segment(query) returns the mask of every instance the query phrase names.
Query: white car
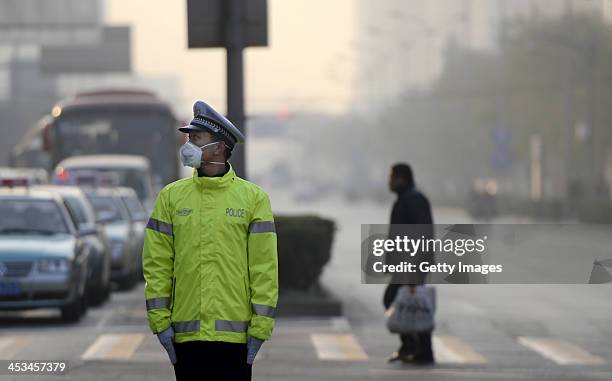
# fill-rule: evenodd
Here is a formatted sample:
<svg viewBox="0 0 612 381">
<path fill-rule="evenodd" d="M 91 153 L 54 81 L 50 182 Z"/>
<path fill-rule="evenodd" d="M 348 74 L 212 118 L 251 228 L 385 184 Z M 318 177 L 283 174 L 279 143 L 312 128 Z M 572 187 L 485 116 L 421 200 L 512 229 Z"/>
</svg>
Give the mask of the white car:
<svg viewBox="0 0 612 381">
<path fill-rule="evenodd" d="M 143 156 L 111 154 L 107 155 L 94 155 L 74 156 L 63 160 L 56 166 L 53 183 L 62 185 L 88 185 L 96 187 L 103 186 L 120 186 L 134 189 L 147 212 L 151 211 L 159 186 L 154 186 L 149 159 Z"/>
<path fill-rule="evenodd" d="M 38 184 L 48 184 L 48 174 L 43 168 L 29 168 L 7 167 L 0 167 L 0 186 L 10 186 L 19 185 L 24 186 Z"/>
</svg>

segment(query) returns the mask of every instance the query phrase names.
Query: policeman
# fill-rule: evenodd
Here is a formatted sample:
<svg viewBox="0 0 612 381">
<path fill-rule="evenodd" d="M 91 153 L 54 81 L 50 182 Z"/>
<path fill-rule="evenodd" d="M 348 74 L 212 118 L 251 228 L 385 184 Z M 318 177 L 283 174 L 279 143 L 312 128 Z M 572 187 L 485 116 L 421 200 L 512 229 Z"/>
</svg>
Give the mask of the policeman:
<svg viewBox="0 0 612 381">
<path fill-rule="evenodd" d="M 180 150 L 182 165 L 194 167 L 193 176 L 173 182 L 160 191 L 146 229 L 143 256 L 146 308 L 150 327 L 168 353 L 178 381 L 192 378 L 218 380 L 250 380 L 253 361 L 263 342 L 270 338 L 275 324 L 275 315 L 278 296 L 278 273 L 276 233 L 269 197 L 262 188 L 237 176 L 228 161 L 235 144 L 244 142 L 244 136 L 232 123 L 203 101 L 197 101 L 193 106 L 194 118 L 190 124 L 178 129 L 190 136 Z"/>
</svg>

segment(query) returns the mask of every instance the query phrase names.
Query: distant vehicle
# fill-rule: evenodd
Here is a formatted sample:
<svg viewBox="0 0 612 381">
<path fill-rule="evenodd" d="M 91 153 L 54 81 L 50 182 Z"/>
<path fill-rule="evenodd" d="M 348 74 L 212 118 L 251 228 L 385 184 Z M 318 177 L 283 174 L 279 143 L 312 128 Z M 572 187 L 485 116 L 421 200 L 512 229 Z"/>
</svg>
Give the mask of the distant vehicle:
<svg viewBox="0 0 612 381">
<path fill-rule="evenodd" d="M 121 198 L 121 191 L 116 188 L 93 188 L 84 190 L 95 211 L 97 221 L 104 225 L 106 234 L 111 244 L 112 259 L 111 264 L 111 280 L 117 283 L 120 290 L 129 290 L 137 283 L 140 271 L 139 266 L 141 262 L 141 253 L 142 243 L 135 237 L 139 237 L 140 224 L 133 222 L 130 218 L 129 212 Z"/>
<path fill-rule="evenodd" d="M 183 143 L 181 139 L 183 135 L 177 129 L 179 123 L 173 113 L 168 103 L 161 100 L 152 92 L 134 89 L 125 90 L 117 89 L 109 89 L 78 93 L 73 97 L 61 101 L 53 107 L 50 116 L 45 116 L 30 130 L 12 152 L 11 161 L 15 166 L 42 166 L 50 171 L 62 160 L 69 157 L 87 154 L 118 154 L 141 155 L 149 159 L 154 169 L 154 181 L 158 188 L 179 178 L 179 157 L 177 151 L 178 146 Z"/>
<path fill-rule="evenodd" d="M 129 217 L 134 227 L 134 236 L 131 238 L 137 243 L 136 250 L 138 254 L 142 253 L 144 242 L 144 234 L 148 220 L 149 213 L 140 202 L 134 189 L 122 187 L 117 189 L 118 194 L 128 211 Z M 138 271 L 140 280 L 144 280 L 144 275 L 142 269 L 142 255 L 138 255 Z"/>
<path fill-rule="evenodd" d="M 0 310 L 18 310 L 38 308 L 60 308 L 62 320 L 77 322 L 87 309 L 86 293 L 89 249 L 82 237 L 90 232 L 77 229 L 60 196 L 56 193 L 19 187 L 0 189 Z"/>
<path fill-rule="evenodd" d="M 498 185 L 496 180 L 492 178 L 482 178 L 480 179 L 476 179 L 472 188 L 470 191 L 467 206 L 468 211 L 471 216 L 475 218 L 480 218 L 486 220 L 490 220 L 498 215 L 498 205 L 497 201 Z"/>
<path fill-rule="evenodd" d="M 53 184 L 70 184 L 77 185 L 86 183 L 93 186 L 123 186 L 133 188 L 136 192 L 138 198 L 145 206 L 147 210 L 151 210 L 153 205 L 156 194 L 160 189 L 154 189 L 149 160 L 145 157 L 133 155 L 87 155 L 72 157 L 62 160 L 55 169 Z M 105 179 L 109 184 L 104 184 Z"/>
<path fill-rule="evenodd" d="M 38 167 L 43 168 L 49 171 L 52 167 L 51 159 L 49 153 L 44 150 L 43 143 L 43 134 L 44 128 L 52 123 L 53 119 L 50 115 L 46 115 L 27 131 L 23 137 L 11 151 L 9 158 L 9 164 L 13 167 Z"/>
<path fill-rule="evenodd" d="M 46 184 L 49 182 L 49 177 L 47 171 L 42 168 L 22 168 L 4 167 L 0 167 L 0 186 L 13 186 L 18 184 L 23 185 Z"/>
<path fill-rule="evenodd" d="M 111 290 L 111 248 L 110 243 L 106 236 L 104 228 L 101 224 L 96 224 L 95 212 L 91 204 L 84 193 L 80 188 L 72 186 L 59 186 L 47 185 L 45 186 L 35 186 L 32 189 L 54 192 L 60 195 L 74 222 L 80 231 L 89 234 L 81 234 L 82 238 L 91 249 L 89 259 L 88 270 L 87 292 L 88 302 L 92 305 L 99 305 L 109 298 Z"/>
</svg>

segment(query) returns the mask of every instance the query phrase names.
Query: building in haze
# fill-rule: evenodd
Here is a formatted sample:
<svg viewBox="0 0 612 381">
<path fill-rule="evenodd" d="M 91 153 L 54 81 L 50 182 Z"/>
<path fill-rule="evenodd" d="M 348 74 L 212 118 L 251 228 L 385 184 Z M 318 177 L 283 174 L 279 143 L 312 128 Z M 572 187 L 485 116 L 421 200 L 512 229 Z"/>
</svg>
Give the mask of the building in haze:
<svg viewBox="0 0 612 381">
<path fill-rule="evenodd" d="M 357 9 L 356 38 L 353 44 L 347 48 L 358 64 L 355 80 L 354 104 L 357 111 L 371 111 L 387 104 L 400 93 L 408 89 L 425 89 L 443 71 L 446 46 L 451 41 L 475 50 L 495 52 L 513 20 L 523 17 L 537 16 L 544 17 L 558 17 L 569 11 L 599 14 L 612 22 L 612 0 L 434 0 L 422 1 L 386 0 L 381 1 L 359 0 Z"/>
<path fill-rule="evenodd" d="M 42 116 L 49 113 L 53 105 L 60 99 L 80 91 L 108 87 L 118 88 L 127 87 L 137 87 L 157 91 L 164 99 L 170 99 L 175 109 L 185 102 L 180 96 L 181 92 L 178 80 L 172 76 L 167 78 L 134 75 L 131 62 L 132 50 L 130 26 L 108 26 L 104 24 L 104 0 L 21 0 L 17 2 L 10 0 L 0 0 L 0 90 L 0 132 L 4 138 L 0 145 L 0 152 L 7 153 Z M 0 165 L 6 163 L 9 155 L 0 155 Z"/>
</svg>

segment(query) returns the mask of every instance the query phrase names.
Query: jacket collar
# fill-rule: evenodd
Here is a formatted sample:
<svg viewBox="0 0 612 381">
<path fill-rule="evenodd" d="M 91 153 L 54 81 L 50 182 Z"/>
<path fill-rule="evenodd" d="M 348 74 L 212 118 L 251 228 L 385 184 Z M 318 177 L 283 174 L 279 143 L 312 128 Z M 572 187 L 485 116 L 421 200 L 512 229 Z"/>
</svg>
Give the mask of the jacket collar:
<svg viewBox="0 0 612 381">
<path fill-rule="evenodd" d="M 398 190 L 397 194 L 398 198 L 401 198 L 402 196 L 416 192 L 416 187 L 413 185 L 408 185 L 403 188 L 399 190 Z"/>
<path fill-rule="evenodd" d="M 205 176 L 199 177 L 197 168 L 194 168 L 192 177 L 195 184 L 199 186 L 204 189 L 216 189 L 225 188 L 231 185 L 235 179 L 236 176 L 232 166 L 228 162 L 229 166 L 229 170 L 222 176 L 220 177 L 211 177 Z"/>
</svg>

